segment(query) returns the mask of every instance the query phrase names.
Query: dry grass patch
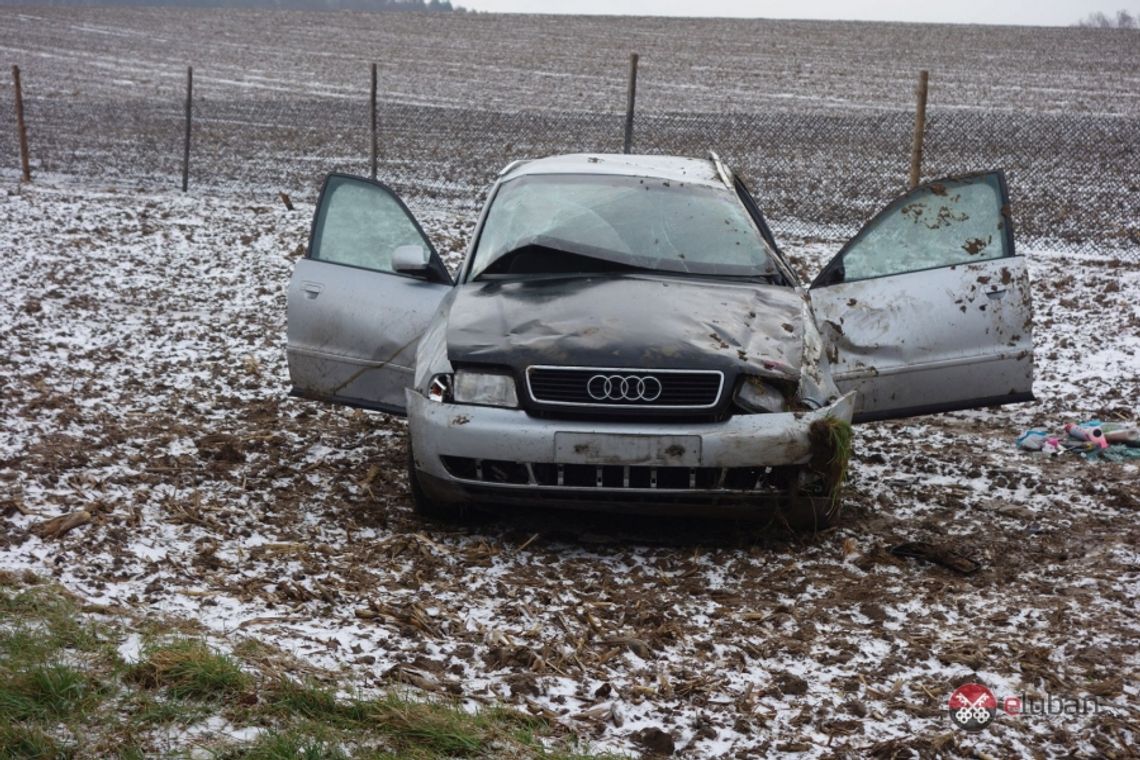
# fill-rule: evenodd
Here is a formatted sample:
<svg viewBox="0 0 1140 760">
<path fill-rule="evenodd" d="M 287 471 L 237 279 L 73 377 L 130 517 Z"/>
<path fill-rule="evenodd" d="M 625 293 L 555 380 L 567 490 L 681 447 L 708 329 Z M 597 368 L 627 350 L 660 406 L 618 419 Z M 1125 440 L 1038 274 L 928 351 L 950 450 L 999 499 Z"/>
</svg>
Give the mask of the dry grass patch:
<svg viewBox="0 0 1140 760">
<path fill-rule="evenodd" d="M 473 713 L 452 702 L 431 701 L 408 694 L 357 695 L 342 688 L 294 680 L 283 675 L 279 664 L 289 659 L 282 653 L 267 653 L 264 646 L 239 645 L 227 654 L 201 638 L 179 633 L 153 636 L 143 647 L 138 662 L 127 664 L 118 650 L 129 630 L 154 630 L 154 621 L 108 617 L 83 608 L 58 587 L 8 575 L 0 578 L 0 758 L 139 757 L 181 755 L 195 747 L 220 759 L 253 760 L 384 758 L 431 760 L 446 758 L 590 758 L 599 756 L 577 752 L 575 738 L 559 726 L 495 706 Z"/>
</svg>

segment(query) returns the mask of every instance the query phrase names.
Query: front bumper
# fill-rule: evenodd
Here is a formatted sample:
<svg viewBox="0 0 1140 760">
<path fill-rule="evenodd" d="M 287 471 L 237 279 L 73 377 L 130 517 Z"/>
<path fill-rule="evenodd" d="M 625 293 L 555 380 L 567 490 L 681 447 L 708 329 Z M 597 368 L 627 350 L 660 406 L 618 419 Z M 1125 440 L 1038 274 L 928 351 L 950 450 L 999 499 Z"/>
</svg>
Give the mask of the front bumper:
<svg viewBox="0 0 1140 760">
<path fill-rule="evenodd" d="M 420 484 L 431 498 L 447 502 L 545 503 L 550 505 L 630 509 L 639 504 L 663 505 L 672 504 L 749 504 L 765 497 L 788 495 L 804 465 L 811 459 L 808 430 L 814 421 L 830 417 L 850 422 L 854 406 L 854 393 L 847 394 L 831 405 L 812 412 L 741 415 L 716 423 L 669 423 L 583 421 L 534 418 L 522 410 L 441 403 L 428 400 L 413 389 L 407 389 L 407 406 L 412 452 Z"/>
</svg>

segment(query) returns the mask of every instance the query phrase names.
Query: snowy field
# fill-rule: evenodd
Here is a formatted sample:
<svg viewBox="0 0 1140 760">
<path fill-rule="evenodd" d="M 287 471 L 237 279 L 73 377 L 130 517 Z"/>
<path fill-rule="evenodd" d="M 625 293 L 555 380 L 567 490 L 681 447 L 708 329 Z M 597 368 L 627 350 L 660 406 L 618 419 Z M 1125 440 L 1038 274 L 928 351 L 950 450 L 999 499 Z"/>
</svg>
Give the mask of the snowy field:
<svg viewBox="0 0 1140 760">
<path fill-rule="evenodd" d="M 1140 485 L 1138 465 L 1019 453 L 1012 442 L 1024 428 L 1088 419 L 1137 420 L 1140 395 L 1140 249 L 1064 255 L 1027 243 L 1035 303 L 1036 403 L 858 427 L 847 509 L 837 528 L 813 537 L 692 521 L 542 514 L 499 516 L 475 527 L 440 528 L 413 519 L 407 490 L 402 420 L 290 399 L 284 355 L 285 284 L 307 235 L 315 189 L 297 195 L 290 213 L 267 184 L 183 194 L 139 188 L 137 183 L 44 173 L 25 186 L 7 164 L 0 175 L 0 329 L 5 345 L 0 357 L 0 568 L 50 576 L 92 603 L 200 621 L 221 643 L 251 637 L 275 644 L 365 690 L 404 684 L 475 706 L 504 703 L 564 724 L 602 749 L 639 753 L 645 728 L 666 732 L 680 757 L 764 757 L 783 750 L 811 756 L 1135 756 L 1140 749 Z M 1099 709 L 1087 715 L 1001 717 L 976 736 L 953 728 L 944 709 L 954 686 L 977 680 L 1004 696 L 1098 698 Z M 105 77 L 135 77 L 164 52 L 123 20 L 142 17 L 167 30 L 161 13 L 88 11 L 75 22 L 122 53 L 98 57 Z M 284 50 L 298 38 L 281 22 L 249 51 L 273 71 L 233 70 L 236 83 L 279 77 L 288 93 L 308 76 L 312 87 L 337 87 L 336 74 L 290 71 Z M 484 77 L 491 58 L 518 74 L 532 62 L 503 24 L 536 36 L 540 21 L 484 18 L 443 22 L 482 30 L 504 48 L 470 63 Z M 453 262 L 471 229 L 472 214 L 423 196 L 412 207 Z M 932 541 L 981 563 L 973 575 L 890 555 L 889 548 L 905 541 Z M 1060 64 L 1045 58 L 1040 79 L 1095 109 L 1123 103 L 1067 78 Z M 50 33 L 16 42 L 12 14 L 2 15 L 8 56 L 49 56 Z M 841 241 L 788 244 L 803 270 L 815 272 Z M 35 530 L 44 520 L 83 510 L 91 521 L 54 539 Z M 706 76 L 679 56 L 676 88 L 702 99 Z M 457 97 L 417 68 L 423 59 L 406 52 L 423 97 Z M 578 20 L 578 55 L 605 36 L 602 22 Z M 633 27 L 646 46 L 673 26 L 643 20 Z M 218 45 L 241 45 L 221 23 L 202 17 Z M 950 89 L 964 98 L 979 85 L 971 73 Z M 725 61 L 744 43 L 717 37 Z M 441 51 L 436 65 L 462 65 Z M 56 73 L 81 63 L 60 59 Z"/>
<path fill-rule="evenodd" d="M 1060 249 L 1088 240 L 1115 245 L 1140 245 L 1134 199 L 1140 167 L 1140 49 L 1130 31 L 818 22 L 452 15 L 262 13 L 133 8 L 11 8 L 0 0 L 0 59 L 21 66 L 34 170 L 151 189 L 180 187 L 187 65 L 195 67 L 190 184 L 195 190 L 241 192 L 250 187 L 308 193 L 328 170 L 368 172 L 370 65 L 377 64 L 380 176 L 397 189 L 468 210 L 498 169 L 514 159 L 570 152 L 622 150 L 629 52 L 640 52 L 634 151 L 702 156 L 714 149 L 749 180 L 777 231 L 816 237 L 818 224 L 852 235 L 862 221 L 901 190 L 909 169 L 915 85 L 920 68 L 931 72 L 923 171 L 927 178 L 1000 167 L 1008 172 L 1022 229 Z M 0 155 L 17 155 L 16 130 L 0 127 Z M 0 77 L 0 103 L 12 102 L 8 76 Z"/>
<path fill-rule="evenodd" d="M 368 84 L 368 62 L 379 63 L 379 87 L 386 100 L 462 107 L 483 103 L 508 109 L 537 108 L 624 111 L 630 52 L 640 53 L 639 103 L 652 110 L 751 112 L 796 106 L 802 101 L 852 109 L 911 105 L 918 69 L 932 70 L 932 102 L 954 107 L 1140 115 L 1135 36 L 1127 31 L 1030 27 L 996 27 L 771 20 L 508 16 L 487 14 L 422 16 L 398 14 L 202 11 L 147 8 L 30 8 L 0 0 L 0 37 L 5 60 L 28 69 L 48 63 L 53 74 L 49 92 L 80 98 L 105 93 L 144 99 L 166 94 L 177 111 L 187 64 L 202 67 L 204 95 L 360 98 Z"/>
<path fill-rule="evenodd" d="M 503 701 L 565 722 L 608 747 L 628 748 L 630 735 L 650 725 L 668 731 L 685 757 L 762 755 L 783 746 L 824 756 L 849 750 L 980 750 L 1004 756 L 1071 749 L 1093 755 L 1136 744 L 1139 553 L 1137 466 L 1019 454 L 1011 439 L 1027 425 L 1133 415 L 1140 388 L 1140 259 L 1030 253 L 1037 310 L 1037 404 L 860 427 L 848 511 L 837 530 L 806 539 L 675 521 L 521 516 L 463 530 L 424 526 L 411 516 L 404 472 L 404 426 L 401 420 L 289 399 L 283 347 L 285 283 L 307 229 L 311 205 L 289 212 L 269 199 L 144 194 L 47 177 L 32 188 L 7 182 L 0 217 L 7 231 L 1 366 L 5 426 L 0 443 L 3 521 L 0 565 L 50 575 L 91 601 L 199 619 L 221 637 L 257 636 L 369 687 L 404 681 L 476 702 Z M 1100 695 L 1106 709 L 1088 718 L 1002 720 L 982 736 L 968 737 L 949 726 L 943 707 L 953 684 L 978 678 L 1002 693 Z M 946 543 L 984 566 L 971 577 L 887 555 L 888 547 L 909 539 Z M 43 520 L 80 509 L 93 520 L 58 539 L 40 539 L 30 530 Z M 424 215 L 433 235 L 456 235 L 465 222 Z M 828 254 L 819 244 L 801 253 L 814 264 Z"/>
</svg>

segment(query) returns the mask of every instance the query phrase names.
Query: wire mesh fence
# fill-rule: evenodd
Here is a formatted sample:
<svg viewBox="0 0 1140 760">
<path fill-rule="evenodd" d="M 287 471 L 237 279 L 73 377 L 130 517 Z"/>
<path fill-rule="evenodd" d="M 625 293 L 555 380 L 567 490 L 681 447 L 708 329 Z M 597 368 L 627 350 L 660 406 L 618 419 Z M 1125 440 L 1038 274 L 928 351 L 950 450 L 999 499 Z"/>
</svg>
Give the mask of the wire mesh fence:
<svg viewBox="0 0 1140 760">
<path fill-rule="evenodd" d="M 775 229 L 792 236 L 848 236 L 890 199 L 905 190 L 915 118 L 908 111 L 779 111 L 760 114 L 673 114 L 639 115 L 637 148 L 645 151 L 696 154 L 713 147 L 750 181 Z M 1140 244 L 1140 120 L 1127 117 L 1003 112 L 929 108 L 927 114 L 922 177 L 929 179 L 977 170 L 1004 169 L 1008 175 L 1018 236 L 1064 248 L 1101 248 Z"/>
<path fill-rule="evenodd" d="M 754 113 L 638 111 L 634 124 L 633 151 L 702 156 L 715 149 L 752 187 L 776 232 L 787 237 L 836 239 L 849 236 L 880 207 L 906 187 L 914 115 L 906 110 L 795 108 Z M 928 108 L 923 177 L 930 178 L 980 169 L 1005 168 L 1009 177 L 1019 238 L 1063 249 L 1107 249 L 1140 245 L 1140 118 L 1126 116 L 949 109 Z M 497 171 L 512 160 L 568 152 L 621 152 L 625 113 L 586 111 L 513 111 L 381 102 L 379 177 L 418 204 L 431 203 L 458 210 L 477 206 Z M 333 170 L 369 174 L 369 107 L 364 91 L 360 98 L 201 88 L 196 84 L 189 188 L 314 192 L 323 174 Z M 114 97 L 78 92 L 26 99 L 34 171 L 176 188 L 181 176 L 182 104 L 173 98 Z M 15 130 L 0 130 L 0 150 L 18 162 Z"/>
</svg>

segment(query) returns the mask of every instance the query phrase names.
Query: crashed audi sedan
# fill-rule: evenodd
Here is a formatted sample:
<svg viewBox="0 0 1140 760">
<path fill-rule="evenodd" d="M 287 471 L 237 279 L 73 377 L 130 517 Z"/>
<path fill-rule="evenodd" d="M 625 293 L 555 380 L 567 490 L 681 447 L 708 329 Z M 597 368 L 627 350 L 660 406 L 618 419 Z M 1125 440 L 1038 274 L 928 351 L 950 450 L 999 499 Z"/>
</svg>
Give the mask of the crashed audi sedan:
<svg viewBox="0 0 1140 760">
<path fill-rule="evenodd" d="M 417 513 L 430 518 L 457 517 L 472 505 L 490 504 L 782 517 L 792 524 L 821 527 L 835 516 L 845 455 L 837 434 L 851 423 L 1030 400 L 1032 382 L 1031 306 L 1025 258 L 1015 254 L 1006 182 L 1001 171 L 957 176 L 918 187 L 892 202 L 851 239 L 808 287 L 798 280 L 746 185 L 718 159 L 617 155 L 567 155 L 510 164 L 495 181 L 458 274 L 453 278 L 413 215 L 389 187 L 367 179 L 333 173 L 322 186 L 306 255 L 297 263 L 288 292 L 288 363 L 294 395 L 408 416 L 410 485 Z"/>
</svg>

